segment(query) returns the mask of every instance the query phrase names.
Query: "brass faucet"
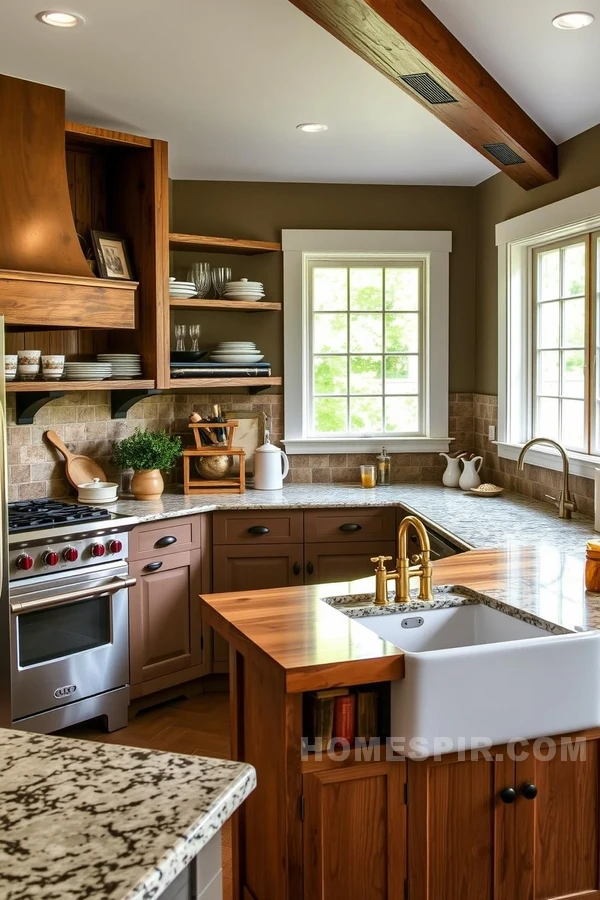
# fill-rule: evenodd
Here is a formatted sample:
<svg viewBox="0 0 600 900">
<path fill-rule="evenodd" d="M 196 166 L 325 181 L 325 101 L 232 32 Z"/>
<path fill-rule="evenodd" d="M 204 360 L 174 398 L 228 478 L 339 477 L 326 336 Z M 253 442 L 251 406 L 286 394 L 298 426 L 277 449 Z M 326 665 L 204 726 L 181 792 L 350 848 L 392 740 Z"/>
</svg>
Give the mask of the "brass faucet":
<svg viewBox="0 0 600 900">
<path fill-rule="evenodd" d="M 569 490 L 569 462 L 564 447 L 552 439 L 541 437 L 529 440 L 522 448 L 518 459 L 517 470 L 522 471 L 524 467 L 524 458 L 529 448 L 536 443 L 545 443 L 554 446 L 559 452 L 562 458 L 562 487 L 557 498 L 550 495 L 545 495 L 546 499 L 553 501 L 558 509 L 559 517 L 563 519 L 570 519 L 572 512 L 577 510 L 576 503 Z"/>
<path fill-rule="evenodd" d="M 432 568 L 430 558 L 430 541 L 424 525 L 421 520 L 413 516 L 408 516 L 403 519 L 398 529 L 397 538 L 398 549 L 396 570 L 389 572 L 384 564 L 392 558 L 388 556 L 375 557 L 370 560 L 378 565 L 375 570 L 376 580 L 375 605 L 382 606 L 387 604 L 387 581 L 394 580 L 396 587 L 395 602 L 407 602 L 410 598 L 410 577 L 418 575 L 420 580 L 418 599 L 429 601 L 433 600 L 432 585 Z M 421 551 L 409 560 L 407 548 L 407 532 L 411 525 L 416 529 L 419 538 Z"/>
</svg>

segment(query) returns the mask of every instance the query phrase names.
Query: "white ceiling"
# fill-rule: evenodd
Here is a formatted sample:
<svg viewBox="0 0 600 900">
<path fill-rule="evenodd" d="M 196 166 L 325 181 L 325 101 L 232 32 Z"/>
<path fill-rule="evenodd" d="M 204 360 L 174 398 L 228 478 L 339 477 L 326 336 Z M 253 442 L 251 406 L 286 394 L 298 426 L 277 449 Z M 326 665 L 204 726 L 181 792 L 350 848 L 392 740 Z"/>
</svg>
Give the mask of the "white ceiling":
<svg viewBox="0 0 600 900">
<path fill-rule="evenodd" d="M 0 69 L 5 73 L 66 88 L 69 115 L 74 119 L 168 139 L 170 146 L 170 175 L 175 178 L 324 182 L 451 184 L 475 185 L 496 172 L 494 167 L 409 97 L 284 0 L 66 0 L 55 0 L 57 8 L 82 14 L 86 25 L 69 31 L 40 25 L 33 16 L 44 7 L 44 0 L 0 0 Z M 600 54 L 595 52 L 600 32 L 600 0 L 580 0 L 597 13 L 599 21 L 587 31 L 572 34 L 556 32 L 548 23 L 562 0 L 427 0 L 428 4 L 554 138 L 560 140 L 599 121 Z M 320 136 L 297 132 L 295 124 L 308 121 L 325 122 L 330 130 Z"/>
</svg>

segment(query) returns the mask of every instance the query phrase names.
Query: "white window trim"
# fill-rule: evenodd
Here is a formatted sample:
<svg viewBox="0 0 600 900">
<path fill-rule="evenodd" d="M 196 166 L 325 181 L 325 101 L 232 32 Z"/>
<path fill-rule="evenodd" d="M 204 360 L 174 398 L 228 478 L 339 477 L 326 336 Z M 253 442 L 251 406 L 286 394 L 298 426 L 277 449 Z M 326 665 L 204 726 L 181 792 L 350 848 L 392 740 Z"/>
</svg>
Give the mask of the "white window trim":
<svg viewBox="0 0 600 900">
<path fill-rule="evenodd" d="M 531 360 L 532 336 L 530 316 L 531 302 L 531 260 L 533 247 L 600 229 L 600 186 L 498 224 L 496 228 L 496 243 L 498 250 L 498 451 L 500 458 L 516 460 L 525 441 L 516 437 L 528 434 L 532 390 L 531 381 Z M 596 469 L 600 467 L 600 457 L 568 450 L 571 472 L 589 478 L 594 478 Z M 563 467 L 557 452 L 539 445 L 527 453 L 527 462 L 545 468 L 559 470 Z M 512 326 L 514 345 L 520 338 L 521 348 L 516 348 L 509 339 Z"/>
<path fill-rule="evenodd" d="M 390 452 L 398 453 L 447 451 L 451 445 L 448 433 L 449 292 L 449 255 L 452 249 L 452 231 L 439 231 L 282 230 L 284 292 L 284 375 L 285 447 L 288 454 L 371 452 L 381 448 L 382 441 Z M 426 361 L 427 396 L 426 400 L 425 435 L 405 438 L 315 438 L 307 436 L 306 382 L 307 372 L 308 305 L 303 292 L 305 288 L 304 271 L 307 257 L 313 254 L 378 255 L 402 254 L 427 258 L 429 274 L 428 308 L 426 312 L 429 322 Z"/>
</svg>

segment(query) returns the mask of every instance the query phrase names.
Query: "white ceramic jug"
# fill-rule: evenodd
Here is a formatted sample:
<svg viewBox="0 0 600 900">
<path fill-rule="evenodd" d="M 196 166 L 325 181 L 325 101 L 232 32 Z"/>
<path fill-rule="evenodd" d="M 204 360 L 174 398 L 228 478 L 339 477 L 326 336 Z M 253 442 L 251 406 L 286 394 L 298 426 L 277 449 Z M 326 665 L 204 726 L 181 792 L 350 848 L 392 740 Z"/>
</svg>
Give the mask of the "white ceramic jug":
<svg viewBox="0 0 600 900">
<path fill-rule="evenodd" d="M 444 457 L 447 461 L 447 466 L 443 474 L 442 479 L 443 484 L 448 487 L 458 487 L 461 474 L 460 465 L 460 459 L 467 455 L 466 452 L 460 453 L 455 458 L 443 452 L 440 452 L 439 455 Z"/>
<path fill-rule="evenodd" d="M 254 460 L 254 488 L 260 490 L 277 490 L 283 488 L 283 480 L 289 472 L 289 462 L 285 453 L 270 442 L 268 434 L 266 434 L 266 443 L 256 449 Z"/>
<path fill-rule="evenodd" d="M 478 474 L 481 468 L 483 461 L 482 456 L 476 456 L 471 459 L 462 458 L 463 470 L 459 480 L 459 485 L 462 490 L 467 491 L 477 487 L 481 484 L 481 480 Z"/>
</svg>

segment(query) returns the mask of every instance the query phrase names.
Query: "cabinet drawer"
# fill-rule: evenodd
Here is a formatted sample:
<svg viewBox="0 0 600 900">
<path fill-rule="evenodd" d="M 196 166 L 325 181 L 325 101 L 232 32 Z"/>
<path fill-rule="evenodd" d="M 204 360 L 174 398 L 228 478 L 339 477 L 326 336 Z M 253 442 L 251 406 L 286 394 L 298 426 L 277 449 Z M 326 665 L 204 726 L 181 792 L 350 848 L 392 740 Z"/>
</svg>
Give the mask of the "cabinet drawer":
<svg viewBox="0 0 600 900">
<path fill-rule="evenodd" d="M 129 561 L 154 557 L 158 554 L 162 558 L 166 555 L 200 548 L 201 515 L 163 520 L 141 524 L 132 531 L 130 539 Z"/>
<path fill-rule="evenodd" d="M 299 542 L 303 541 L 303 512 L 298 510 L 265 511 L 257 510 L 256 512 L 233 513 L 213 513 L 213 544 L 263 544 L 272 543 Z"/>
<path fill-rule="evenodd" d="M 395 531 L 395 509 L 390 507 L 377 509 L 326 509 L 306 511 L 304 515 L 305 537 L 305 543 L 393 540 Z"/>
</svg>

